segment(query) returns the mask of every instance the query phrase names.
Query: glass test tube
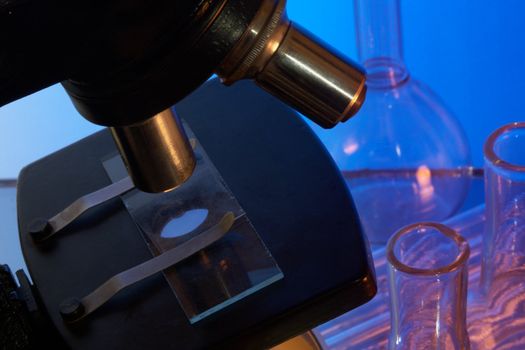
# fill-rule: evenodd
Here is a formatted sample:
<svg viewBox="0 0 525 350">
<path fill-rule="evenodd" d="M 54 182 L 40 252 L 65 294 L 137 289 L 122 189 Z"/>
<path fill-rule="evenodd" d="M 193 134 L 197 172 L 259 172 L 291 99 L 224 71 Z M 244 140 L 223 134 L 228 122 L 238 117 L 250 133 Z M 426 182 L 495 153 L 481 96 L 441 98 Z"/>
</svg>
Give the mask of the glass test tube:
<svg viewBox="0 0 525 350">
<path fill-rule="evenodd" d="M 388 270 L 391 311 L 391 331 L 389 341 L 389 349 L 394 350 L 442 349 L 453 350 L 462 350 L 471 348 L 466 328 L 466 304 L 468 277 L 467 262 L 470 252 L 468 242 L 453 230 L 445 225 L 434 223 L 417 223 L 402 228 L 389 240 L 387 248 Z"/>
<path fill-rule="evenodd" d="M 490 136 L 484 146 L 485 165 L 486 207 L 487 222 L 484 243 L 482 282 L 484 292 L 489 292 L 495 281 L 506 275 L 513 274 L 519 276 L 519 272 L 525 271 L 525 122 L 509 124 L 498 129 Z"/>
<path fill-rule="evenodd" d="M 525 349 L 525 331 L 523 326 L 525 318 L 525 122 L 509 124 L 498 129 L 489 137 L 484 146 L 485 166 L 485 182 L 486 222 L 483 243 L 480 295 L 475 308 L 472 308 L 469 330 L 479 349 Z"/>
</svg>

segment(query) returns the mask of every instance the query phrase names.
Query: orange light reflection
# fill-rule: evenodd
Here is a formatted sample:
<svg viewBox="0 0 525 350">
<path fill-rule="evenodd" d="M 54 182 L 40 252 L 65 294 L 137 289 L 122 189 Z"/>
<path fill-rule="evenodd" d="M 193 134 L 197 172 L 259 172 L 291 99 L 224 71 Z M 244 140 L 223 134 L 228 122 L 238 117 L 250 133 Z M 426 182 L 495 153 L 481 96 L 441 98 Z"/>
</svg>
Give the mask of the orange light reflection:
<svg viewBox="0 0 525 350">
<path fill-rule="evenodd" d="M 431 170 L 425 165 L 421 165 L 423 166 L 419 166 L 416 172 L 416 179 L 418 186 L 418 191 L 420 198 L 422 202 L 427 202 L 431 200 L 434 194 L 434 187 L 432 183 L 432 177 Z"/>
</svg>

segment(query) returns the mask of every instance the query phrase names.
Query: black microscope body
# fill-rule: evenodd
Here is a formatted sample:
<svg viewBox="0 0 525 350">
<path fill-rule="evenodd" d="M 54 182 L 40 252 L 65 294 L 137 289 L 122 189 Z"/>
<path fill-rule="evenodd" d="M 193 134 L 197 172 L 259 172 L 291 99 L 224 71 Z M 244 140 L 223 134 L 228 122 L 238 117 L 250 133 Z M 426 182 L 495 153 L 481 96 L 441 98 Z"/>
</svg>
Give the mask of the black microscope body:
<svg viewBox="0 0 525 350">
<path fill-rule="evenodd" d="M 348 189 L 329 154 L 295 111 L 247 81 L 228 87 L 207 79 L 216 72 L 226 85 L 247 78 L 325 127 L 331 127 L 357 113 L 366 92 L 364 72 L 352 62 L 316 42 L 315 38 L 289 22 L 284 11 L 284 1 L 266 0 L 103 1 L 9 0 L 0 3 L 0 107 L 60 81 L 78 110 L 87 120 L 110 127 L 23 168 L 17 182 L 17 207 L 20 241 L 31 281 L 20 270 L 16 281 L 7 267 L 0 269 L 0 345 L 1 349 L 58 348 L 89 349 L 142 349 L 146 348 L 199 349 L 264 349 L 281 343 L 368 301 L 376 291 L 371 255 Z M 64 321 L 58 306 L 68 297 L 83 295 L 118 273 L 151 259 L 154 254 L 121 198 L 116 197 L 87 212 L 63 231 L 58 239 L 38 245 L 30 235 L 35 220 L 48 219 L 77 199 L 112 183 L 102 161 L 119 153 L 138 191 L 153 192 L 176 191 L 191 175 L 196 163 L 185 130 L 177 119 L 172 133 L 165 133 L 159 115 L 172 107 L 193 132 L 282 271 L 284 278 L 192 325 L 161 272 L 122 291 L 90 316 L 73 324 Z M 177 167 L 181 159 L 191 166 L 184 169 Z M 178 147 L 173 147 L 173 139 L 182 140 Z M 329 85 L 323 77 L 334 77 Z"/>
</svg>

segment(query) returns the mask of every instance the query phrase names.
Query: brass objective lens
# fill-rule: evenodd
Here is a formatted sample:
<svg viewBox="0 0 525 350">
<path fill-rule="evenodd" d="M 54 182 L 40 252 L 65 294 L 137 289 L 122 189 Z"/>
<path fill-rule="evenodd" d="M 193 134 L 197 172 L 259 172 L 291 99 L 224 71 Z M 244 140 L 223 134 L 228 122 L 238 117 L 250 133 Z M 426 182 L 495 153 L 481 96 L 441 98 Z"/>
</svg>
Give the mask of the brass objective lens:
<svg viewBox="0 0 525 350">
<path fill-rule="evenodd" d="M 156 193 L 170 191 L 183 183 L 191 176 L 196 164 L 193 151 L 180 121 L 169 108 L 143 122 L 123 127 L 112 127 L 111 131 L 126 165 L 128 172 L 137 188 L 145 192 Z"/>
<path fill-rule="evenodd" d="M 225 84 L 229 85 L 240 79 L 252 78 L 261 87 L 285 102 L 323 127 L 329 128 L 347 120 L 357 112 L 363 103 L 366 94 L 365 73 L 358 65 L 334 51 L 304 29 L 290 22 L 285 15 L 285 0 L 265 0 L 248 29 L 217 70 L 217 73 Z"/>
</svg>

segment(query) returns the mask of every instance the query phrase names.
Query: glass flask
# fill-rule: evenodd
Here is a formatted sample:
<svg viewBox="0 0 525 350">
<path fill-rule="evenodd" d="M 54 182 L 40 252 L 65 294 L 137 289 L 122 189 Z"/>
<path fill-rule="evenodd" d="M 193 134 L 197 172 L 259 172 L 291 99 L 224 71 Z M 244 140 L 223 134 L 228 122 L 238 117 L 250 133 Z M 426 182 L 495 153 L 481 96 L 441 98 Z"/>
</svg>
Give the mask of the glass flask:
<svg viewBox="0 0 525 350">
<path fill-rule="evenodd" d="M 470 154 L 465 134 L 455 118 L 436 95 L 424 84 L 411 77 L 403 61 L 400 31 L 399 0 L 355 0 L 355 14 L 358 48 L 361 63 L 367 71 L 367 97 L 359 114 L 347 122 L 328 131 L 313 127 L 342 171 L 353 196 L 366 233 L 371 242 L 384 244 L 393 233 L 402 226 L 418 221 L 440 221 L 454 214 L 460 207 L 468 191 L 469 181 L 463 170 L 470 165 Z"/>
<path fill-rule="evenodd" d="M 488 139 L 484 146 L 486 198 L 486 214 L 487 221 L 483 243 L 483 250 L 481 274 L 481 292 L 476 303 L 472 307 L 472 321 L 470 327 L 472 340 L 480 345 L 478 349 L 525 349 L 525 183 L 525 122 L 509 124 L 495 131 Z"/>
<path fill-rule="evenodd" d="M 417 223 L 402 228 L 388 242 L 387 251 L 391 320 L 391 326 L 389 342 L 389 349 L 394 350 L 445 349 L 450 350 L 471 349 L 466 327 L 466 311 L 468 276 L 467 261 L 469 257 L 469 246 L 466 240 L 449 227 L 439 223 Z"/>
</svg>

